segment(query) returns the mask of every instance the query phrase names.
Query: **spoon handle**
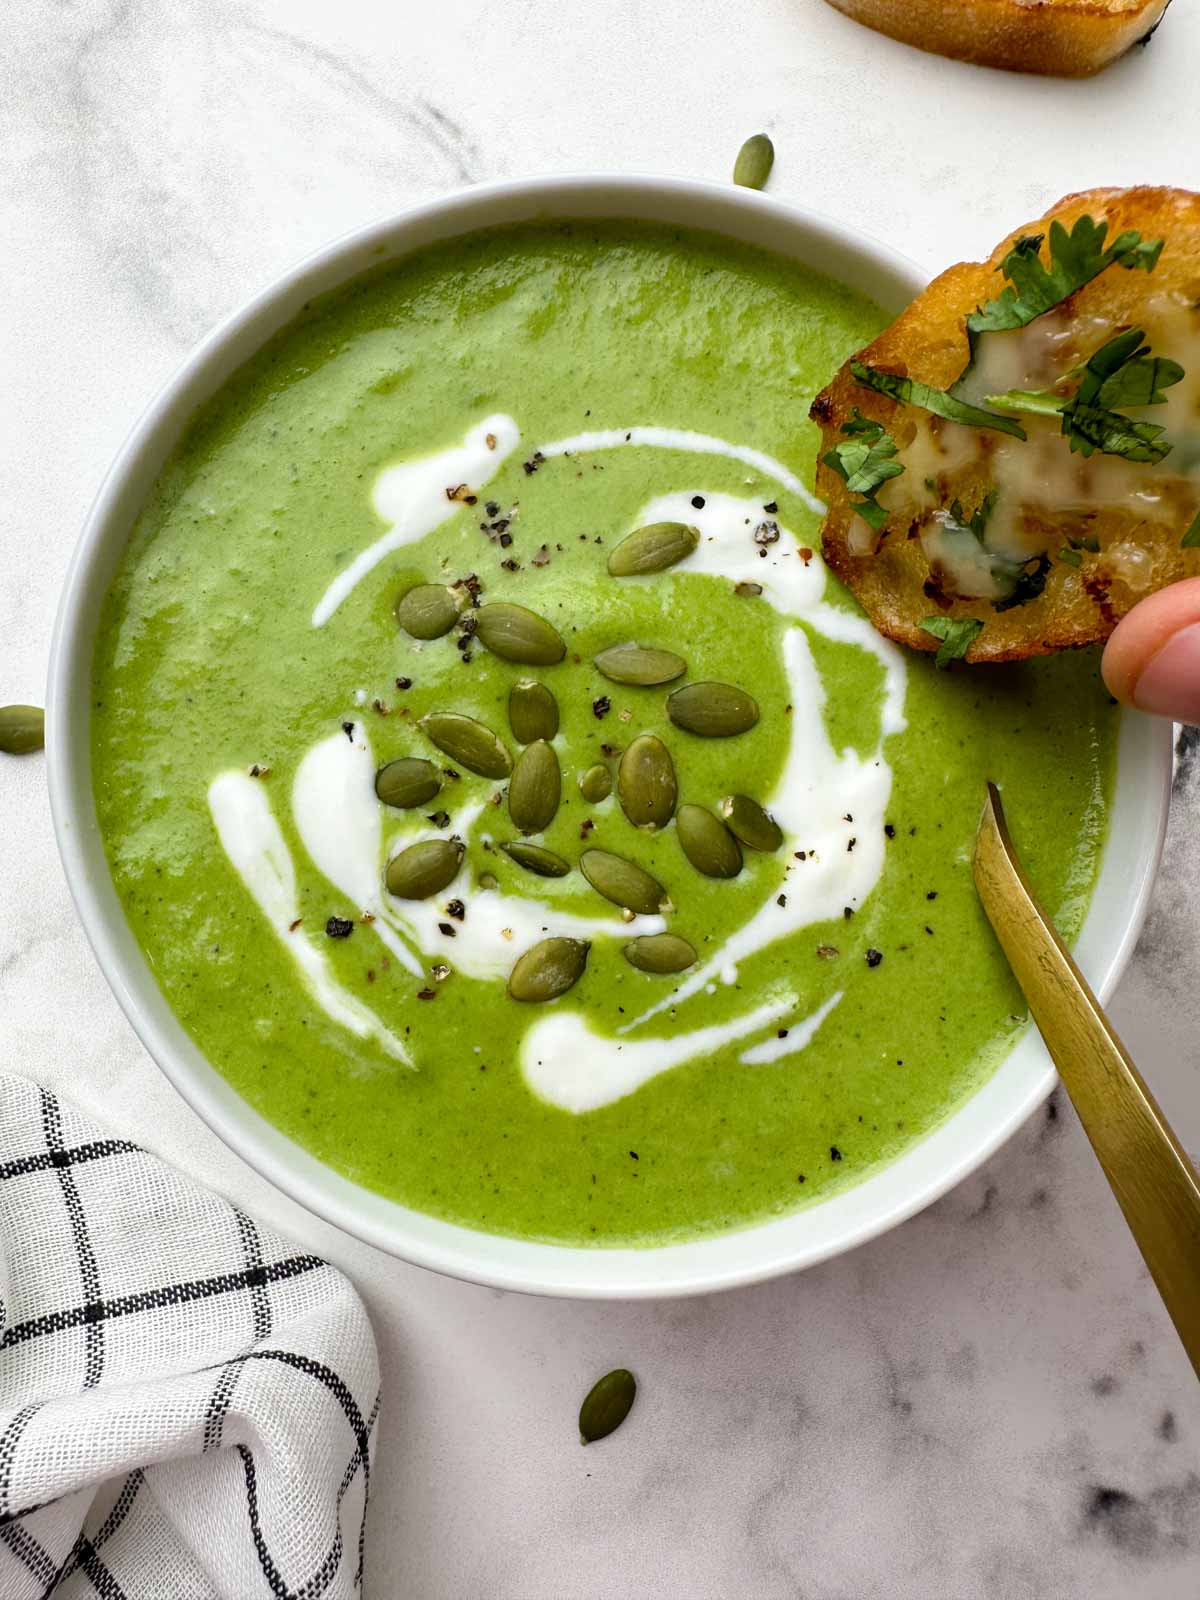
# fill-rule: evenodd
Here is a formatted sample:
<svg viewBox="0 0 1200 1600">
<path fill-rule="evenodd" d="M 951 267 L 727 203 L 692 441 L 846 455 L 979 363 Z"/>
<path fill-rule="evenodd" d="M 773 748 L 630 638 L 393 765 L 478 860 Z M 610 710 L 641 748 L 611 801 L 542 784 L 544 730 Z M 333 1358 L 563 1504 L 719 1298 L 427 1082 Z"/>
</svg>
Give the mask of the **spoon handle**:
<svg viewBox="0 0 1200 1600">
<path fill-rule="evenodd" d="M 975 848 L 974 877 L 981 901 L 1116 1198 L 1195 1369 L 1200 1377 L 1200 1178 L 1028 884 L 1009 837 L 998 791 L 990 783 Z"/>
</svg>

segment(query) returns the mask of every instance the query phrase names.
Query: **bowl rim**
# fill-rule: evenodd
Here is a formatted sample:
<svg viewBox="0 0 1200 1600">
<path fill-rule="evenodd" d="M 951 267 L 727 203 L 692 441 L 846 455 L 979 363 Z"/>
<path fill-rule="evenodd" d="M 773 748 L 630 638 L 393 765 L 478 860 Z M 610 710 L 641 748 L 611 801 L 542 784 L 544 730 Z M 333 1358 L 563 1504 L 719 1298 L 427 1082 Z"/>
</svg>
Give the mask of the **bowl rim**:
<svg viewBox="0 0 1200 1600">
<path fill-rule="evenodd" d="M 491 1234 L 428 1216 L 361 1188 L 294 1144 L 242 1100 L 206 1060 L 166 1004 L 119 905 L 100 841 L 91 786 L 88 721 L 77 709 L 87 705 L 96 612 L 147 486 L 198 406 L 311 296 L 427 244 L 518 219 L 653 218 L 770 248 L 898 308 L 929 281 L 926 273 L 892 248 L 827 215 L 752 191 L 688 179 L 591 175 L 507 180 L 457 191 L 355 228 L 304 257 L 214 327 L 156 393 L 129 432 L 100 486 L 68 566 L 51 643 L 47 693 L 47 762 L 52 817 L 60 858 L 79 916 L 102 971 L 137 1035 L 165 1076 L 222 1141 L 284 1194 L 353 1236 L 419 1266 L 495 1288 L 575 1298 L 624 1299 L 663 1298 L 713 1292 L 799 1270 L 866 1242 L 921 1210 L 979 1167 L 1045 1099 L 1058 1079 L 1038 1037 L 1028 1032 L 984 1084 L 921 1140 L 847 1190 L 787 1214 L 696 1240 L 638 1248 L 558 1245 Z M 1128 713 L 1122 717 L 1110 838 L 1076 957 L 1103 1002 L 1112 993 L 1141 932 L 1165 835 L 1172 770 L 1172 725 Z M 1102 884 L 1111 879 L 1116 907 L 1097 907 Z"/>
</svg>

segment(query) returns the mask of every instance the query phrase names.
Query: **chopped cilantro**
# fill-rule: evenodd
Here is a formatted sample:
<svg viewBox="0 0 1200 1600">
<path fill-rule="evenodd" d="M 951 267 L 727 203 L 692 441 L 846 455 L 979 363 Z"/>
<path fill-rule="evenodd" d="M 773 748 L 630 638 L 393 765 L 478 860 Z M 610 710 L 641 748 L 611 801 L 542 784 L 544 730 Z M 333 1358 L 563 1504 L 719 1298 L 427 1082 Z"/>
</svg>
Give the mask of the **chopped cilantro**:
<svg viewBox="0 0 1200 1600">
<path fill-rule="evenodd" d="M 1050 558 L 1044 554 L 1037 556 L 1035 567 L 1027 563 L 1017 577 L 1014 588 L 1011 593 L 1002 599 L 993 601 L 993 610 L 1000 612 L 1025 604 L 1038 597 L 1044 590 L 1047 575 L 1051 566 Z"/>
<path fill-rule="evenodd" d="M 849 438 L 834 446 L 823 458 L 824 463 L 841 476 L 850 492 L 864 497 L 853 507 L 877 533 L 886 523 L 887 511 L 877 501 L 876 492 L 885 482 L 903 473 L 903 465 L 893 459 L 897 453 L 896 442 L 879 422 L 866 418 L 856 406 L 840 431 Z"/>
<path fill-rule="evenodd" d="M 1100 548 L 1098 539 L 1092 534 L 1078 537 L 1068 536 L 1068 543 L 1072 550 L 1083 550 L 1093 553 L 1098 553 Z"/>
<path fill-rule="evenodd" d="M 998 491 L 993 489 L 984 498 L 975 511 L 968 516 L 965 512 L 960 501 L 955 498 L 950 507 L 950 516 L 955 523 L 971 532 L 979 543 L 983 546 L 986 527 L 998 498 Z"/>
<path fill-rule="evenodd" d="M 1161 425 L 1133 419 L 1113 408 L 1119 404 L 1139 406 L 1164 403 L 1164 390 L 1181 380 L 1184 371 L 1175 361 L 1150 356 L 1142 328 L 1133 328 L 1106 341 L 1072 376 L 1080 379 L 1074 393 L 1013 391 L 988 397 L 989 403 L 1005 409 L 1048 415 L 1058 414 L 1071 449 L 1090 457 L 1096 450 L 1132 461 L 1155 463 L 1162 460 L 1172 448 Z"/>
<path fill-rule="evenodd" d="M 1181 548 L 1195 548 L 1200 547 L 1200 509 L 1182 537 L 1181 542 Z"/>
<path fill-rule="evenodd" d="M 945 419 L 968 426 L 999 431 L 1023 440 L 1027 435 L 1014 419 L 965 402 L 944 390 L 938 389 L 915 379 L 881 371 L 853 360 L 850 364 L 851 374 L 859 384 L 883 394 L 898 402 L 915 405 Z"/>
<path fill-rule="evenodd" d="M 1019 329 L 1064 300 L 1115 263 L 1126 269 L 1154 270 L 1163 246 L 1163 240 L 1146 241 L 1136 230 L 1125 230 L 1105 249 L 1108 225 L 1085 215 L 1078 218 L 1069 232 L 1057 219 L 1051 223 L 1048 234 L 1050 265 L 1043 263 L 1039 251 L 1045 235 L 1021 236 L 999 266 L 1009 284 L 999 296 L 973 312 L 966 321 L 972 348 L 979 333 Z"/>
<path fill-rule="evenodd" d="M 935 666 L 940 669 L 947 669 L 952 661 L 962 658 L 983 628 L 983 622 L 973 617 L 952 618 L 939 615 L 924 618 L 919 625 L 921 629 L 941 641 L 935 657 Z"/>
<path fill-rule="evenodd" d="M 1062 562 L 1076 568 L 1080 567 L 1082 562 L 1082 557 L 1079 552 L 1069 547 L 1063 547 L 1058 553 L 1058 559 Z"/>
</svg>

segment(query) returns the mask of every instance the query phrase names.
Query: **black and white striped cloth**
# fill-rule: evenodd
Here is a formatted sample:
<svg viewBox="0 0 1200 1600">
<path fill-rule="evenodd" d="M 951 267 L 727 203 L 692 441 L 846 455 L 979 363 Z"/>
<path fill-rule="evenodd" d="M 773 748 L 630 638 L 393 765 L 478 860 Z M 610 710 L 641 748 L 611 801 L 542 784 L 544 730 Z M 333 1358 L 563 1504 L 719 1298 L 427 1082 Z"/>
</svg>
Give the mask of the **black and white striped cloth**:
<svg viewBox="0 0 1200 1600">
<path fill-rule="evenodd" d="M 330 1265 L 261 1229 L 241 1211 L 125 1140 L 107 1137 L 50 1093 L 24 1080 L 0 1075 L 0 1598 L 100 1596 L 100 1600 L 338 1600 L 361 1592 L 365 1525 L 379 1396 L 378 1362 L 370 1326 L 354 1290 Z"/>
</svg>

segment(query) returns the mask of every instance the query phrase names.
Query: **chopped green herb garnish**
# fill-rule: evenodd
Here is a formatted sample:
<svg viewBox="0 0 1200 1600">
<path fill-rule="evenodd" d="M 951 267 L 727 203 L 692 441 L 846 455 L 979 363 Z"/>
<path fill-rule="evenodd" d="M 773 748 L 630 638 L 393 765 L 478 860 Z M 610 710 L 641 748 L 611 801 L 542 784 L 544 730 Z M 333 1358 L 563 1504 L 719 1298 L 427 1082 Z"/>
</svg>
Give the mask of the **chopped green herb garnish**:
<svg viewBox="0 0 1200 1600">
<path fill-rule="evenodd" d="M 1082 550 L 1097 554 L 1100 549 L 1099 541 L 1093 534 L 1078 537 L 1068 536 L 1068 543 L 1072 550 Z"/>
<path fill-rule="evenodd" d="M 1051 566 L 1049 556 L 1042 554 L 1036 558 L 1036 565 L 1031 567 L 1028 562 L 1017 577 L 1014 590 L 1002 599 L 991 602 L 995 611 L 1000 612 L 1028 603 L 1039 596 L 1045 588 L 1046 578 Z"/>
<path fill-rule="evenodd" d="M 1069 547 L 1063 547 L 1058 553 L 1058 559 L 1062 562 L 1076 568 L 1080 567 L 1082 562 L 1082 557 L 1079 552 Z"/>
<path fill-rule="evenodd" d="M 876 492 L 885 482 L 903 473 L 903 465 L 893 459 L 897 453 L 897 443 L 879 422 L 864 417 L 856 406 L 841 431 L 848 439 L 834 446 L 823 458 L 823 462 L 843 478 L 850 492 L 864 497 L 853 507 L 876 532 L 882 530 L 888 511 L 877 502 Z"/>
<path fill-rule="evenodd" d="M 1007 409 L 1061 417 L 1062 431 L 1072 450 L 1089 456 L 1097 450 L 1132 461 L 1157 463 L 1172 450 L 1162 425 L 1132 419 L 1114 408 L 1117 404 L 1148 405 L 1164 403 L 1164 390 L 1182 380 L 1184 369 L 1171 359 L 1151 357 L 1141 328 L 1134 328 L 1107 340 L 1075 374 L 1079 385 L 1073 394 L 1015 391 L 987 397 L 990 404 Z"/>
<path fill-rule="evenodd" d="M 967 318 L 967 327 L 972 346 L 979 333 L 1019 329 L 1057 305 L 1115 263 L 1124 268 L 1151 271 L 1157 263 L 1164 240 L 1145 241 L 1135 229 L 1120 234 L 1108 248 L 1104 247 L 1108 229 L 1107 222 L 1096 223 L 1089 214 L 1078 218 L 1069 232 L 1055 219 L 1048 230 L 1050 265 L 1043 263 L 1039 253 L 1045 235 L 1027 235 L 1020 238 L 999 266 L 1010 286 Z"/>
<path fill-rule="evenodd" d="M 941 641 L 935 657 L 935 666 L 940 669 L 947 669 L 952 661 L 962 658 L 983 628 L 982 620 L 970 617 L 957 618 L 936 615 L 923 619 L 919 625 L 921 629 Z"/>
<path fill-rule="evenodd" d="M 1181 548 L 1195 548 L 1200 547 L 1200 512 L 1199 510 L 1181 539 Z"/>
<path fill-rule="evenodd" d="M 994 509 L 998 498 L 998 491 L 993 489 L 984 498 L 975 511 L 968 516 L 965 512 L 960 501 L 955 498 L 950 507 L 950 516 L 955 523 L 971 532 L 979 543 L 983 546 L 986 527 Z"/>
<path fill-rule="evenodd" d="M 938 389 L 915 379 L 880 371 L 853 360 L 850 367 L 852 375 L 858 383 L 901 403 L 913 404 L 945 419 L 969 426 L 999 431 L 1024 440 L 1026 433 L 1012 418 L 995 413 L 961 400 L 944 390 Z"/>
</svg>

